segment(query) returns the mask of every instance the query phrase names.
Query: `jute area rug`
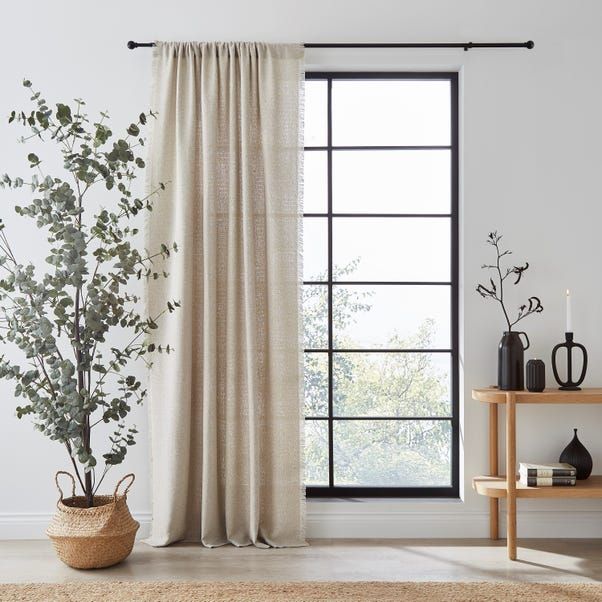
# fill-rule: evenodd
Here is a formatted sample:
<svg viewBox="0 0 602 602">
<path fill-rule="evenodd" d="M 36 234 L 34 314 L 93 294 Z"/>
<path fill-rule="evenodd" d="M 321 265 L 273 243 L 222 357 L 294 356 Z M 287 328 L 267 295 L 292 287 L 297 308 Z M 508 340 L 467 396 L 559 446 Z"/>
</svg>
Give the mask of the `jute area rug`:
<svg viewBox="0 0 602 602">
<path fill-rule="evenodd" d="M 198 601 L 209 602 L 315 602 L 363 601 L 396 602 L 560 602 L 569 601 L 598 602 L 602 599 L 602 584 L 564 584 L 476 582 L 465 583 L 447 582 L 365 582 L 241 583 L 217 582 L 92 582 L 88 583 L 0 585 L 0 601 L 52 602 L 176 602 Z"/>
</svg>

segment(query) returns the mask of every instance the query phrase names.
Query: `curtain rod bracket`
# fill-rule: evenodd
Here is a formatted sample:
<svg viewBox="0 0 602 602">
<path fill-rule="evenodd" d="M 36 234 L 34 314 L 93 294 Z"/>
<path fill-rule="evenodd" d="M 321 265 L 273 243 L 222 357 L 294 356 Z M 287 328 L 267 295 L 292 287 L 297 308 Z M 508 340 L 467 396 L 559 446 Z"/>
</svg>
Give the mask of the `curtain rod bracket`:
<svg viewBox="0 0 602 602">
<path fill-rule="evenodd" d="M 127 48 L 131 50 L 133 50 L 140 47 L 153 47 L 157 45 L 153 42 L 143 43 L 136 42 L 131 40 L 127 42 Z"/>
</svg>

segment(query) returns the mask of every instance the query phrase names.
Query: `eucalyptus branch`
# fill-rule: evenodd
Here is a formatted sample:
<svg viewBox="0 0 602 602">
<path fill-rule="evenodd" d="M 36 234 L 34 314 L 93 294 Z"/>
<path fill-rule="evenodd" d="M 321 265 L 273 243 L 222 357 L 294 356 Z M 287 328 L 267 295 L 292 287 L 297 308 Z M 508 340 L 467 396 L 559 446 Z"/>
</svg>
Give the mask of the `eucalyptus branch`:
<svg viewBox="0 0 602 602">
<path fill-rule="evenodd" d="M 56 400 L 56 393 L 52 381 L 49 376 L 46 370 L 45 364 L 43 358 L 38 354 L 36 357 L 50 390 L 52 397 Z"/>
<path fill-rule="evenodd" d="M 3 247 L 3 251 L 9 260 L 10 259 L 16 266 L 17 262 L 12 250 L 11 246 L 5 233 L 1 227 L 0 229 L 0 239 L 2 242 Z"/>
<path fill-rule="evenodd" d="M 141 329 L 121 350 L 117 350 L 119 356 L 126 355 L 136 341 L 143 335 L 148 333 L 148 329 Z M 114 368 L 120 364 L 117 358 L 109 363 L 109 369 L 102 373 L 101 377 L 97 381 L 92 396 L 96 393 L 98 387 L 102 385 L 106 377 L 111 371 Z M 149 318 L 149 322 L 155 323 L 170 310 L 166 309 L 160 312 L 155 318 Z"/>
<path fill-rule="evenodd" d="M 152 198 L 160 194 L 165 189 L 166 185 L 162 182 L 160 185 L 145 196 L 139 199 L 138 199 L 141 204 L 148 209 L 150 207 L 149 202 Z M 129 215 L 129 211 L 122 209 L 116 216 L 115 220 L 118 220 Z M 87 245 L 93 240 L 98 237 L 98 233 L 95 233 L 86 240 Z"/>
</svg>

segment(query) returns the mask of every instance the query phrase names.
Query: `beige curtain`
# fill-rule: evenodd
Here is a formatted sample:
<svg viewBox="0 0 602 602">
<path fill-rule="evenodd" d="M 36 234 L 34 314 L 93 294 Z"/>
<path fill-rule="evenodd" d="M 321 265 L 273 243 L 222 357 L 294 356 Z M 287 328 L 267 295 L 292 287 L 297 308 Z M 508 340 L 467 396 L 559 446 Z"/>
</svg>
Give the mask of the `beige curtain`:
<svg viewBox="0 0 602 602">
<path fill-rule="evenodd" d="M 178 540 L 200 540 L 206 547 L 227 544 L 283 547 L 304 545 L 304 492 L 302 482 L 300 295 L 300 190 L 303 51 L 301 46 L 252 43 L 158 43 L 154 51 L 154 87 L 152 108 L 158 112 L 149 152 L 149 188 L 168 183 L 147 223 L 148 242 L 177 241 L 180 251 L 168 261 L 169 278 L 151 282 L 148 291 L 148 308 L 152 316 L 158 314 L 170 298 L 181 301 L 181 308 L 162 322 L 155 341 L 173 346 L 173 354 L 156 356 L 149 382 L 152 453 L 153 545 L 165 545 Z"/>
</svg>

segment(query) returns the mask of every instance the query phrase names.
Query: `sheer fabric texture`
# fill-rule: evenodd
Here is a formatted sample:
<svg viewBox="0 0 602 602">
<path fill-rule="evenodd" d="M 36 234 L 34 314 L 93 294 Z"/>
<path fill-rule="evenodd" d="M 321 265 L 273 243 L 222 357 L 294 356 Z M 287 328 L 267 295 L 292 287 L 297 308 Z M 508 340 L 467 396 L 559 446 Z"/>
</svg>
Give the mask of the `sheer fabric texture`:
<svg viewBox="0 0 602 602">
<path fill-rule="evenodd" d="M 304 492 L 302 476 L 302 366 L 300 294 L 301 279 L 300 250 L 301 210 L 300 206 L 303 51 L 302 46 L 253 43 L 158 43 L 154 51 L 154 79 L 152 109 L 157 112 L 149 151 L 148 186 L 150 193 L 162 182 L 166 185 L 146 223 L 149 249 L 162 242 L 175 241 L 180 250 L 158 268 L 167 270 L 170 277 L 149 282 L 147 300 L 150 316 L 157 316 L 171 299 L 181 302 L 181 309 L 163 316 L 154 342 L 175 348 L 173 353 L 154 355 L 149 385 L 152 458 L 153 523 L 150 544 L 165 545 L 180 540 L 200 541 L 207 546 L 231 544 L 283 547 L 304 545 Z"/>
</svg>

